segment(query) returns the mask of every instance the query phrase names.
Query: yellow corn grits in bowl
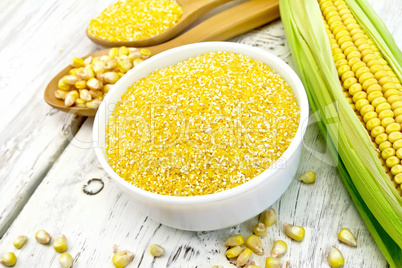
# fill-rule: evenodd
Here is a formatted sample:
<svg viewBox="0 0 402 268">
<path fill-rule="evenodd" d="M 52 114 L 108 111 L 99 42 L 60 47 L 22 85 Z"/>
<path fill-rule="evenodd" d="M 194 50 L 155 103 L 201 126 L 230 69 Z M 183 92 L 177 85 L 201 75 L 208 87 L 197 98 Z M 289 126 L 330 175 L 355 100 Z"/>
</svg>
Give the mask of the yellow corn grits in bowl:
<svg viewBox="0 0 402 268">
<path fill-rule="evenodd" d="M 289 146 L 295 136 L 299 126 L 300 110 L 292 90 L 284 80 L 264 63 L 238 53 L 220 51 L 206 53 L 181 62 L 175 65 L 154 71 L 149 75 L 136 81 L 127 91 L 117 103 L 109 119 L 106 129 L 106 153 L 109 164 L 116 174 L 134 186 L 153 193 L 171 196 L 196 196 L 212 194 L 230 189 L 249 181 L 266 170 L 276 162 Z"/>
</svg>

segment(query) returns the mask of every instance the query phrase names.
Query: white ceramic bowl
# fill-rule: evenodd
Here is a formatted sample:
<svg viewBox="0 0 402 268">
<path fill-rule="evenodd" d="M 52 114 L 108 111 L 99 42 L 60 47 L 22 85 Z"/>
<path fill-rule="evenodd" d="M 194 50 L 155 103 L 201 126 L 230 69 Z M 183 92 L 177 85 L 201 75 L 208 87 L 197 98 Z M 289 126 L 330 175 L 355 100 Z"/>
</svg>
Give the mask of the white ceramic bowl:
<svg viewBox="0 0 402 268">
<path fill-rule="evenodd" d="M 261 49 L 242 44 L 226 42 L 205 42 L 178 47 L 156 55 L 145 61 L 136 68 L 132 69 L 120 79 L 106 97 L 99 108 L 94 122 L 93 135 L 96 154 L 102 166 L 109 176 L 128 194 L 134 199 L 139 210 L 154 220 L 171 227 L 187 230 L 214 230 L 232 226 L 243 222 L 262 212 L 274 203 L 286 190 L 294 177 L 300 161 L 302 146 L 302 141 L 307 125 L 309 109 L 307 98 L 302 83 L 294 71 L 279 58 Z M 116 174 L 109 165 L 105 151 L 106 144 L 105 139 L 105 131 L 108 119 L 114 109 L 114 105 L 135 81 L 148 75 L 152 72 L 165 67 L 173 65 L 192 57 L 211 51 L 226 51 L 244 54 L 250 58 L 264 62 L 284 79 L 291 87 L 296 97 L 301 111 L 300 116 L 300 123 L 295 138 L 287 149 L 277 162 L 258 176 L 248 182 L 229 190 L 214 194 L 201 196 L 189 197 L 165 196 L 145 191 L 130 184 Z"/>
</svg>

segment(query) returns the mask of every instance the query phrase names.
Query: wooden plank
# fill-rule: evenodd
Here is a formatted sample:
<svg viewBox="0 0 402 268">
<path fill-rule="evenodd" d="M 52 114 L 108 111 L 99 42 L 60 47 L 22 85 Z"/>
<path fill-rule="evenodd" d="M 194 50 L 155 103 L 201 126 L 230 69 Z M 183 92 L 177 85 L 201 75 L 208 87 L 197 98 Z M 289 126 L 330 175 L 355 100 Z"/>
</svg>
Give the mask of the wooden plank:
<svg viewBox="0 0 402 268">
<path fill-rule="evenodd" d="M 58 267 L 58 254 L 51 247 L 38 244 L 34 239 L 34 233 L 39 229 L 47 229 L 54 237 L 62 233 L 68 237 L 69 251 L 75 259 L 75 267 L 112 267 L 113 245 L 118 245 L 119 249 L 129 249 L 135 253 L 134 261 L 129 267 L 209 267 L 220 264 L 226 267 L 233 267 L 225 257 L 223 243 L 228 236 L 239 232 L 246 236 L 251 234 L 251 230 L 257 219 L 252 219 L 242 224 L 221 230 L 206 232 L 190 232 L 172 229 L 153 221 L 138 211 L 135 205 L 100 168 L 93 151 L 90 147 L 92 127 L 92 120 L 87 120 L 73 141 L 62 154 L 1 240 L 0 253 L 13 250 L 19 259 L 16 267 Z M 387 267 L 386 261 L 372 239 L 360 217 L 338 175 L 334 164 L 325 154 L 325 139 L 321 137 L 315 124 L 309 126 L 305 141 L 306 149 L 303 153 L 303 163 L 299 168 L 299 174 L 307 170 L 315 170 L 318 179 L 314 185 L 305 185 L 295 180 L 282 197 L 272 206 L 279 214 L 279 223 L 269 228 L 268 236 L 262 239 L 265 248 L 268 252 L 274 240 L 283 239 L 288 243 L 289 251 L 282 259 L 291 261 L 292 267 L 328 267 L 326 257 L 331 246 L 336 246 L 342 250 L 346 260 L 345 267 Z M 261 29 L 253 31 L 234 40 L 238 42 L 259 46 L 276 54 L 292 65 L 290 54 L 281 23 L 277 21 Z M 401 45 L 400 30 L 397 26 L 402 22 L 399 14 L 402 4 L 391 1 L 385 1 L 381 4 L 377 2 L 374 6 L 383 16 Z M 280 225 L 285 222 L 301 225 L 306 228 L 306 238 L 301 242 L 294 242 L 286 237 Z M 351 248 L 338 242 L 336 236 L 338 231 L 345 226 L 356 234 L 360 245 L 356 248 Z M 100 178 L 104 183 L 104 188 L 99 194 L 88 196 L 81 189 L 91 178 Z M 166 253 L 163 257 L 155 259 L 148 253 L 149 247 L 153 242 L 165 246 Z M 12 245 L 13 238 L 23 233 L 29 236 L 28 244 L 21 250 L 15 250 Z M 265 257 L 253 256 L 253 260 L 263 267 Z"/>
<path fill-rule="evenodd" d="M 1 45 L 0 50 L 0 90 L 3 102 L 0 108 L 1 120 L 0 131 L 0 237 L 1 237 L 48 171 L 54 162 L 62 152 L 83 121 L 83 117 L 76 117 L 54 110 L 43 102 L 43 91 L 49 79 L 59 69 L 68 63 L 69 53 L 82 54 L 96 46 L 75 35 L 75 29 L 67 26 L 71 23 L 66 16 L 70 10 L 74 11 L 81 8 L 75 3 L 61 3 L 45 1 L 16 1 L 2 1 L 0 5 L 0 41 Z M 69 18 L 85 24 L 85 17 L 78 13 Z M 81 48 L 77 51 L 73 43 L 79 44 Z"/>
</svg>

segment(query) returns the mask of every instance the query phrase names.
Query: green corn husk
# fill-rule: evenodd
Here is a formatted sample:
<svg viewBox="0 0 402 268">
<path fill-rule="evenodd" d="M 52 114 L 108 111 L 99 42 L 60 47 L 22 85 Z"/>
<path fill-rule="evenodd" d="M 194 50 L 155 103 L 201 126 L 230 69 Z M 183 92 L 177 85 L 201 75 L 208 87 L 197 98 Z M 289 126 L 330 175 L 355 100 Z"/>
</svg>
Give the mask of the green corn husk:
<svg viewBox="0 0 402 268">
<path fill-rule="evenodd" d="M 280 0 L 280 8 L 281 16 L 292 53 L 300 77 L 305 87 L 311 108 L 315 114 L 321 130 L 327 137 L 329 150 L 337 163 L 340 174 L 359 212 L 380 249 L 389 263 L 391 267 L 402 267 L 402 200 L 381 165 L 368 133 L 351 108 L 344 97 L 332 55 L 329 41 L 325 30 L 319 5 L 317 0 Z M 402 54 L 396 45 L 391 35 L 379 17 L 365 0 L 345 0 L 356 19 L 366 32 L 373 40 L 398 77 L 402 79 Z"/>
</svg>

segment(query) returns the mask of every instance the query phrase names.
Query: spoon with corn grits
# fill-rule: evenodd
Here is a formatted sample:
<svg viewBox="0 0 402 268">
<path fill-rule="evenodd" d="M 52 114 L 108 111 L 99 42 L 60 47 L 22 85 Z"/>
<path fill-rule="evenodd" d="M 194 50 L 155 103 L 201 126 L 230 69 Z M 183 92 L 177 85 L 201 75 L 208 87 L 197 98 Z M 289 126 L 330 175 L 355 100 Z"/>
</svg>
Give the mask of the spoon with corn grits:
<svg viewBox="0 0 402 268">
<path fill-rule="evenodd" d="M 167 42 L 157 45 L 144 48 L 151 51 L 151 55 L 155 55 L 166 50 L 179 46 L 198 42 L 209 41 L 224 41 L 251 30 L 279 18 L 279 4 L 278 0 L 250 0 L 220 13 L 208 19 L 181 35 Z M 97 109 L 74 107 L 69 107 L 65 105 L 63 101 L 55 98 L 55 91 L 58 90 L 58 81 L 70 72 L 72 67 L 68 66 L 56 75 L 49 83 L 45 90 L 44 97 L 45 101 L 51 106 L 62 111 L 84 116 L 95 116 Z M 82 58 L 93 57 L 98 57 L 109 54 L 110 49 L 98 50 Z M 137 67 L 141 68 L 141 64 Z"/>
<path fill-rule="evenodd" d="M 94 35 L 93 32 L 94 32 L 92 23 L 101 19 L 98 17 L 91 21 L 86 31 L 87 36 L 94 42 L 100 45 L 107 47 L 127 46 L 128 47 L 139 47 L 155 45 L 166 41 L 178 35 L 190 25 L 206 13 L 214 8 L 232 0 L 176 0 L 176 3 L 169 0 L 163 0 L 160 2 L 150 2 L 151 8 L 152 10 L 152 5 L 162 5 L 164 10 L 155 11 L 152 15 L 163 25 L 168 28 L 160 31 L 154 29 L 158 29 L 158 23 L 152 22 L 146 18 L 139 20 L 141 25 L 135 25 L 135 26 L 132 32 L 136 32 L 136 29 L 141 28 L 138 32 L 139 38 L 123 38 L 120 36 L 119 40 L 112 40 Z M 114 12 L 125 12 L 127 9 L 124 2 L 118 2 L 108 8 L 108 14 L 103 17 L 106 19 L 111 19 L 116 20 L 124 14 L 114 14 Z M 132 4 L 131 13 L 126 17 L 133 18 L 131 23 L 136 23 L 135 16 L 141 14 L 135 14 L 135 9 L 142 9 L 143 3 L 141 5 L 135 6 L 135 0 L 126 5 Z M 178 10 L 175 10 L 176 14 L 167 14 L 171 10 L 168 10 L 176 7 L 176 9 L 181 9 L 182 13 L 177 23 L 168 20 L 173 20 L 177 15 Z M 148 28 L 158 34 L 151 36 L 145 30 Z M 130 23 L 127 18 L 123 23 Z M 127 25 L 119 29 L 122 30 L 128 27 Z M 165 15 L 167 17 L 160 18 Z M 147 21 L 150 25 L 146 25 Z M 142 33 L 141 29 L 145 29 Z M 159 10 L 162 7 L 158 6 Z M 141 12 L 146 12 L 145 9 Z M 148 9 L 149 14 L 151 15 L 151 13 Z"/>
</svg>

